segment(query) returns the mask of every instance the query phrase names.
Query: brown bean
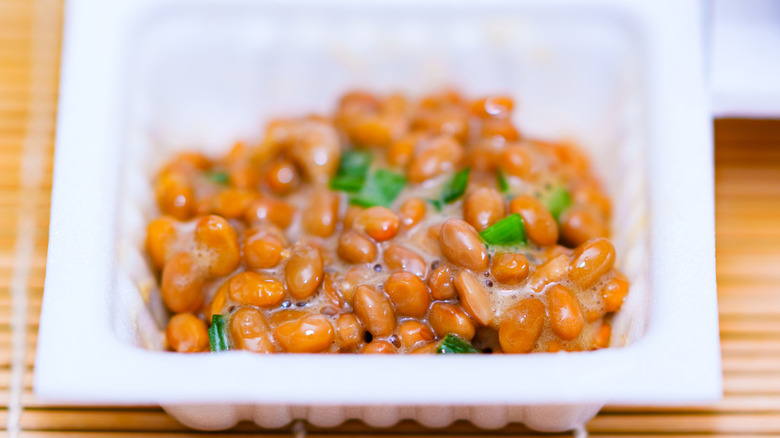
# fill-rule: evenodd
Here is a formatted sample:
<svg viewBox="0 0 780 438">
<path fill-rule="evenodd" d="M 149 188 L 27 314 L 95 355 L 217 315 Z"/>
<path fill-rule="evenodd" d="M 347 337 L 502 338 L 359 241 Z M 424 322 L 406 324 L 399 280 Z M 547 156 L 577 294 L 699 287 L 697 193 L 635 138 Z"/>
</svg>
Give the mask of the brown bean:
<svg viewBox="0 0 780 438">
<path fill-rule="evenodd" d="M 239 160 L 230 164 L 228 171 L 230 184 L 234 187 L 241 190 L 256 190 L 262 179 L 262 175 L 260 171 L 248 161 Z"/>
<path fill-rule="evenodd" d="M 438 337 L 443 337 L 447 334 L 454 334 L 470 341 L 475 335 L 476 329 L 473 323 L 469 317 L 463 310 L 456 306 L 448 303 L 435 302 L 431 307 L 428 319 L 431 326 Z"/>
<path fill-rule="evenodd" d="M 509 145 L 502 152 L 500 161 L 502 171 L 509 175 L 525 179 L 529 177 L 531 173 L 531 169 L 532 159 L 530 154 L 525 147 L 518 145 Z"/>
<path fill-rule="evenodd" d="M 350 126 L 348 132 L 353 142 L 357 144 L 385 148 L 391 145 L 393 141 L 401 137 L 406 132 L 408 122 L 404 116 L 397 114 L 373 114 L 371 115 L 364 115 L 356 119 Z"/>
<path fill-rule="evenodd" d="M 295 248 L 293 254 L 285 267 L 285 274 L 288 291 L 293 298 L 300 300 L 304 300 L 315 294 L 323 279 L 323 261 L 318 250 L 309 246 L 300 246 Z"/>
<path fill-rule="evenodd" d="M 220 216 L 226 219 L 237 219 L 242 218 L 245 214 L 247 209 L 256 197 L 254 193 L 244 190 L 240 190 L 229 188 L 220 191 L 214 199 L 212 204 L 211 211 Z"/>
<path fill-rule="evenodd" d="M 425 215 L 427 208 L 425 201 L 419 198 L 408 198 L 401 206 L 399 211 L 402 225 L 408 228 L 413 226 L 420 222 Z"/>
<path fill-rule="evenodd" d="M 593 348 L 598 349 L 602 348 L 606 348 L 609 346 L 611 335 L 611 326 L 607 323 L 603 323 L 600 327 L 597 333 L 593 343 Z"/>
<path fill-rule="evenodd" d="M 410 103 L 408 98 L 403 93 L 396 92 L 384 98 L 380 104 L 380 112 L 390 114 L 406 114 L 410 108 Z"/>
<path fill-rule="evenodd" d="M 267 170 L 265 175 L 265 179 L 268 186 L 273 192 L 279 195 L 283 195 L 288 194 L 297 189 L 300 183 L 300 179 L 296 167 L 290 162 L 286 160 L 279 160 L 272 164 Z"/>
<path fill-rule="evenodd" d="M 162 216 L 150 222 L 147 228 L 146 249 L 151 259 L 154 266 L 158 269 L 162 269 L 167 261 L 173 256 L 174 246 L 178 238 L 178 234 L 176 226 L 176 221 L 172 218 L 166 216 Z"/>
<path fill-rule="evenodd" d="M 571 168 L 576 172 L 580 174 L 585 173 L 590 167 L 588 159 L 584 152 L 584 150 L 572 141 L 564 141 L 550 144 L 553 150 L 554 155 L 558 160 L 561 163 Z"/>
<path fill-rule="evenodd" d="M 337 253 L 341 259 L 349 263 L 357 264 L 358 263 L 368 263 L 372 261 L 376 258 L 377 254 L 376 246 L 371 240 L 356 232 L 351 230 L 347 230 L 340 236 L 338 244 Z"/>
<path fill-rule="evenodd" d="M 503 198 L 497 190 L 490 188 L 483 187 L 473 191 L 466 198 L 463 205 L 463 218 L 479 232 L 503 218 L 506 212 Z"/>
<path fill-rule="evenodd" d="M 229 274 L 234 271 L 240 262 L 241 258 L 240 248 L 236 232 L 228 222 L 220 216 L 210 215 L 202 218 L 198 221 L 195 230 L 195 242 L 205 254 L 205 263 L 211 276 L 224 276 Z"/>
<path fill-rule="evenodd" d="M 552 353 L 556 353 L 561 351 L 565 351 L 565 347 L 562 343 L 553 340 L 548 342 L 547 347 L 547 352 Z"/>
<path fill-rule="evenodd" d="M 609 282 L 608 281 L 601 291 L 601 295 L 604 301 L 605 309 L 606 312 L 617 312 L 622 306 L 629 289 L 629 283 L 627 278 L 617 271 L 616 274 Z"/>
<path fill-rule="evenodd" d="M 421 108 L 440 109 L 444 107 L 460 105 L 465 101 L 458 91 L 451 89 L 444 89 L 444 90 L 428 94 L 421 99 L 420 104 Z"/>
<path fill-rule="evenodd" d="M 435 337 L 431 328 L 426 324 L 413 320 L 406 320 L 399 325 L 398 330 L 398 334 L 402 347 L 408 351 L 412 350 L 423 343 L 431 342 Z"/>
<path fill-rule="evenodd" d="M 305 120 L 298 123 L 297 132 L 297 140 L 293 146 L 288 152 L 293 160 L 298 164 L 303 172 L 310 180 L 324 184 L 336 171 L 340 162 L 341 150 L 338 134 L 331 123 L 315 120 Z"/>
<path fill-rule="evenodd" d="M 503 146 L 503 140 L 499 141 L 495 141 L 492 139 L 483 139 L 470 146 L 466 156 L 466 164 L 475 172 L 476 177 L 476 172 L 490 174 L 490 178 L 491 182 L 495 180 L 494 172 L 498 167 L 500 163 L 501 153 L 501 146 Z M 474 182 L 474 178 L 470 178 L 470 185 Z"/>
<path fill-rule="evenodd" d="M 204 312 L 204 314 L 206 317 L 206 321 L 211 322 L 214 315 L 217 315 L 222 313 L 227 303 L 227 299 L 229 287 L 229 281 L 226 281 L 221 285 L 212 299 L 208 307 Z"/>
<path fill-rule="evenodd" d="M 461 301 L 466 311 L 476 319 L 482 325 L 489 326 L 492 322 L 495 316 L 488 293 L 473 273 L 463 269 L 455 278 L 454 285 L 458 292 Z"/>
<path fill-rule="evenodd" d="M 433 298 L 437 300 L 448 300 L 457 297 L 457 290 L 455 289 L 453 277 L 451 270 L 446 266 L 440 266 L 432 272 L 428 280 L 428 285 L 431 291 Z"/>
<path fill-rule="evenodd" d="M 168 344 L 174 351 L 182 353 L 192 353 L 205 351 L 209 349 L 209 339 L 206 325 L 202 320 L 190 313 L 179 313 L 171 318 L 166 329 L 166 339 Z"/>
<path fill-rule="evenodd" d="M 422 257 L 415 252 L 395 244 L 390 244 L 384 252 L 384 261 L 390 271 L 402 270 L 408 272 L 409 272 L 422 278 L 425 276 L 426 268 L 426 264 Z"/>
<path fill-rule="evenodd" d="M 530 277 L 528 283 L 533 291 L 540 292 L 549 284 L 557 281 L 563 278 L 568 272 L 571 258 L 568 255 L 562 254 L 547 261 L 537 267 Z"/>
<path fill-rule="evenodd" d="M 572 196 L 574 203 L 584 205 L 593 206 L 605 218 L 609 218 L 612 211 L 612 204 L 610 198 L 599 188 L 598 183 L 595 182 L 582 185 L 578 187 L 573 191 Z"/>
<path fill-rule="evenodd" d="M 174 157 L 165 167 L 164 171 L 179 170 L 177 171 L 200 170 L 207 170 L 212 164 L 208 157 L 201 153 L 190 151 L 179 151 Z"/>
<path fill-rule="evenodd" d="M 314 353 L 321 352 L 329 348 L 333 344 L 335 337 L 333 327 L 325 316 L 314 314 L 307 314 L 307 315 L 295 320 L 285 322 L 276 327 L 274 331 L 275 337 L 280 346 L 287 352 L 298 353 Z"/>
<path fill-rule="evenodd" d="M 414 183 L 420 183 L 434 177 L 453 170 L 462 159 L 463 155 L 463 149 L 453 137 L 443 136 L 433 139 L 428 146 L 412 158 L 407 175 L 410 181 Z"/>
<path fill-rule="evenodd" d="M 251 202 L 245 213 L 245 221 L 250 224 L 257 222 L 261 222 L 268 221 L 285 230 L 291 223 L 296 212 L 295 208 L 284 202 L 270 198 L 264 198 Z"/>
<path fill-rule="evenodd" d="M 411 273 L 401 271 L 391 274 L 384 284 L 384 290 L 389 297 L 399 315 L 404 316 L 416 317 L 420 318 L 424 316 L 428 309 L 430 302 L 430 296 L 427 287 L 419 277 Z"/>
<path fill-rule="evenodd" d="M 360 353 L 367 354 L 396 354 L 397 350 L 392 344 L 386 341 L 379 340 L 375 340 L 367 344 L 361 349 Z"/>
<path fill-rule="evenodd" d="M 291 147 L 296 137 L 297 131 L 297 121 L 288 119 L 273 119 L 267 123 L 265 135 L 262 144 L 264 147 L 258 148 L 253 158 L 256 162 L 263 160 L 262 163 L 281 150 L 282 147 Z"/>
<path fill-rule="evenodd" d="M 349 313 L 340 315 L 336 323 L 337 337 L 339 343 L 340 351 L 354 351 L 363 340 L 363 333 L 364 329 L 354 314 Z"/>
<path fill-rule="evenodd" d="M 551 259 L 557 257 L 561 255 L 566 255 L 571 256 L 575 252 L 571 249 L 561 245 L 555 245 L 545 248 L 543 255 L 544 258 Z"/>
<path fill-rule="evenodd" d="M 362 265 L 358 265 L 351 268 L 345 273 L 339 288 L 344 299 L 348 304 L 352 305 L 357 288 L 362 284 L 366 283 L 368 279 L 374 275 L 374 271 Z"/>
<path fill-rule="evenodd" d="M 354 297 L 354 312 L 360 321 L 374 337 L 383 336 L 387 336 L 391 334 L 395 328 L 396 322 L 395 313 L 392 305 L 385 295 L 368 286 L 363 285 L 358 287 Z"/>
<path fill-rule="evenodd" d="M 491 268 L 491 272 L 496 281 L 509 285 L 514 285 L 518 284 L 527 278 L 529 270 L 528 260 L 522 253 L 497 253 L 492 260 Z"/>
<path fill-rule="evenodd" d="M 368 92 L 360 90 L 354 90 L 346 93 L 340 98 L 339 102 L 338 113 L 341 115 L 350 115 L 358 113 L 371 112 L 375 111 L 379 106 L 378 98 L 372 94 Z"/>
<path fill-rule="evenodd" d="M 535 198 L 527 195 L 522 195 L 514 198 L 510 203 L 509 209 L 511 214 L 518 213 L 523 219 L 526 232 L 531 240 L 541 246 L 554 245 L 558 239 L 558 227 L 554 217 L 550 213 L 542 203 Z"/>
<path fill-rule="evenodd" d="M 519 140 L 519 133 L 512 123 L 510 119 L 498 118 L 489 118 L 487 119 L 483 119 L 480 134 L 480 138 L 486 138 L 501 137 L 507 142 L 513 142 Z"/>
<path fill-rule="evenodd" d="M 514 306 L 503 315 L 499 329 L 499 342 L 504 353 L 529 353 L 534 349 L 544 327 L 545 313 L 545 308 L 544 303 L 535 298 L 526 298 Z"/>
<path fill-rule="evenodd" d="M 273 327 L 276 327 L 286 322 L 295 320 L 299 319 L 308 314 L 307 312 L 301 310 L 291 309 L 283 309 L 272 312 L 270 316 L 270 322 Z"/>
<path fill-rule="evenodd" d="M 198 310 L 204 298 L 203 288 L 205 281 L 205 274 L 191 255 L 185 252 L 180 252 L 173 256 L 166 264 L 163 270 L 161 285 L 161 294 L 166 305 L 171 311 L 177 313 L 194 312 Z"/>
<path fill-rule="evenodd" d="M 187 220 L 191 218 L 195 210 L 195 200 L 194 189 L 186 176 L 178 172 L 168 172 L 160 177 L 155 186 L 155 192 L 157 203 L 161 211 L 165 214 L 180 220 Z"/>
<path fill-rule="evenodd" d="M 364 208 L 358 206 L 350 205 L 347 210 L 344 217 L 343 221 L 344 229 L 352 228 L 357 217 L 364 209 Z"/>
<path fill-rule="evenodd" d="M 437 353 L 438 343 L 436 342 L 432 342 L 427 344 L 426 344 L 417 348 L 410 353 L 411 354 L 435 354 Z"/>
<path fill-rule="evenodd" d="M 405 167 L 410 162 L 417 144 L 423 138 L 424 134 L 419 132 L 407 135 L 392 143 L 387 150 L 387 160 L 391 165 Z"/>
<path fill-rule="evenodd" d="M 321 313 L 327 316 L 332 316 L 340 313 L 344 306 L 344 301 L 342 296 L 335 284 L 333 280 L 333 274 L 326 273 L 323 277 L 322 286 L 323 297 L 322 304 Z"/>
<path fill-rule="evenodd" d="M 283 284 L 277 279 L 267 274 L 248 271 L 237 274 L 230 279 L 228 293 L 231 300 L 244 305 L 250 305 L 260 307 L 273 307 L 281 303 L 284 299 L 286 295 Z"/>
<path fill-rule="evenodd" d="M 385 207 L 379 206 L 374 206 L 360 212 L 355 219 L 353 226 L 360 231 L 364 231 L 370 237 L 378 242 L 389 240 L 396 236 L 400 223 L 399 217 L 391 210 Z"/>
<path fill-rule="evenodd" d="M 514 102 L 511 97 L 498 95 L 500 96 L 492 96 L 475 100 L 471 105 L 472 112 L 479 117 L 489 117 L 504 118 L 510 116 L 514 106 Z"/>
<path fill-rule="evenodd" d="M 465 221 L 458 219 L 449 219 L 441 226 L 440 237 L 440 241 L 443 253 L 450 261 L 459 266 L 478 271 L 483 271 L 487 269 L 488 265 L 488 256 L 485 248 L 475 230 Z"/>
<path fill-rule="evenodd" d="M 587 322 L 594 322 L 604 317 L 606 312 L 602 303 L 597 302 L 587 306 L 583 305 L 583 313 Z"/>
<path fill-rule="evenodd" d="M 463 106 L 459 105 L 445 104 L 434 109 L 418 111 L 412 125 L 413 128 L 426 130 L 430 132 L 454 136 L 459 142 L 464 143 L 468 140 L 469 128 L 469 115 L 467 109 Z"/>
<path fill-rule="evenodd" d="M 554 333 L 564 340 L 572 340 L 578 337 L 582 331 L 584 324 L 584 318 L 581 306 L 574 294 L 567 288 L 561 285 L 553 285 L 547 292 L 547 303 L 549 311 L 550 323 L 552 329 Z"/>
<path fill-rule="evenodd" d="M 235 312 L 231 318 L 230 325 L 231 338 L 233 343 L 236 348 L 257 353 L 273 353 L 275 349 L 271 336 L 267 321 L 261 312 L 257 309 L 253 307 L 242 307 Z"/>
<path fill-rule="evenodd" d="M 245 234 L 243 250 L 245 263 L 249 268 L 256 269 L 268 269 L 277 265 L 282 259 L 282 252 L 284 249 L 284 242 L 273 233 L 259 229 L 250 229 Z"/>
<path fill-rule="evenodd" d="M 303 229 L 307 232 L 316 236 L 323 237 L 328 237 L 334 233 L 338 221 L 339 195 L 325 188 L 318 188 L 311 193 L 309 207 L 303 211 L 302 220 Z"/>
<path fill-rule="evenodd" d="M 606 221 L 593 207 L 579 205 L 575 204 L 567 209 L 561 214 L 560 223 L 561 240 L 569 246 L 573 247 L 578 246 L 587 241 L 599 237 L 608 237 L 609 231 Z"/>
<path fill-rule="evenodd" d="M 587 242 L 582 245 L 575 251 L 569 272 L 569 278 L 585 290 L 594 285 L 599 279 L 610 271 L 614 265 L 615 259 L 615 251 L 614 247 L 610 241 L 604 238 L 597 238 Z"/>
</svg>

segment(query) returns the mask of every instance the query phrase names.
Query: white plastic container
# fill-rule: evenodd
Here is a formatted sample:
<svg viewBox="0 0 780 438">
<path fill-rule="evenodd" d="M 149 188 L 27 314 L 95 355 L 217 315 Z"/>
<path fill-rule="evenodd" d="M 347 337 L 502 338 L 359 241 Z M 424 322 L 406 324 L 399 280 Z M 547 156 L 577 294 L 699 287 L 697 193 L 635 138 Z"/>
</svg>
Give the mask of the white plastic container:
<svg viewBox="0 0 780 438">
<path fill-rule="evenodd" d="M 224 2 L 70 0 L 67 7 L 48 263 L 34 386 L 39 397 L 60 402 L 99 403 L 159 403 L 184 424 L 200 429 L 223 429 L 245 419 L 276 428 L 300 417 L 320 426 L 333 426 L 354 417 L 376 426 L 388 426 L 407 417 L 436 428 L 462 418 L 489 429 L 517 421 L 539 430 L 565 430 L 585 424 L 605 403 L 658 404 L 710 401 L 721 397 L 714 258 L 712 140 L 703 85 L 698 2 L 597 1 L 383 2 Z M 257 138 L 269 117 L 312 111 L 327 111 L 341 92 L 354 87 L 419 93 L 451 85 L 472 96 L 497 90 L 514 96 L 521 102 L 517 122 L 525 132 L 542 136 L 575 138 L 587 148 L 615 201 L 614 238 L 621 266 L 633 283 L 629 299 L 614 323 L 613 348 L 594 352 L 523 355 L 370 357 L 349 355 L 254 355 L 247 353 L 184 355 L 155 351 L 162 343 L 146 298 L 154 283 L 141 251 L 146 223 L 155 213 L 150 179 L 160 162 L 178 148 L 223 151 L 235 140 Z"/>
</svg>

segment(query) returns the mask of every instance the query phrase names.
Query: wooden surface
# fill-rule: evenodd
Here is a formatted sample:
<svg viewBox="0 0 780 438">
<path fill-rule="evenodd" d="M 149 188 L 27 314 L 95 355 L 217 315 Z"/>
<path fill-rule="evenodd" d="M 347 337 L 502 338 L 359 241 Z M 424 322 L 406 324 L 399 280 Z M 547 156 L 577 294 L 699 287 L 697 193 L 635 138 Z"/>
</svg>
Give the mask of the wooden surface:
<svg viewBox="0 0 780 438">
<path fill-rule="evenodd" d="M 0 0 L 0 398 L 5 408 L 0 409 L 0 435 L 32 437 L 150 437 L 194 435 L 156 407 L 69 407 L 48 405 L 35 399 L 31 389 L 38 319 L 43 288 L 47 244 L 62 5 L 59 0 L 18 1 Z M 725 394 L 723 402 L 700 407 L 608 408 L 587 426 L 592 436 L 693 436 L 714 434 L 723 437 L 780 435 L 780 121 L 716 121 L 716 204 L 718 274 Z M 460 423 L 443 430 L 430 431 L 412 423 L 403 423 L 390 430 L 373 430 L 353 421 L 333 431 L 306 427 L 309 436 L 428 435 L 488 435 L 472 426 Z M 512 436 L 531 434 L 521 426 L 511 426 L 491 434 Z M 221 435 L 237 436 L 262 432 L 247 424 Z M 264 433 L 290 437 L 289 428 Z"/>
</svg>

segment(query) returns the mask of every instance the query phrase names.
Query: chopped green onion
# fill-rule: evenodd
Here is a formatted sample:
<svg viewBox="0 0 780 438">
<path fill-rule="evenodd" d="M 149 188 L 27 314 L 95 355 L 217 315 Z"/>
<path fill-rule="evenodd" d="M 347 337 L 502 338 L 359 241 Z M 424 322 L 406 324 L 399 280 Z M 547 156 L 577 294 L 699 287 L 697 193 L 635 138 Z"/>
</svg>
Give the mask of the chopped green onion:
<svg viewBox="0 0 780 438">
<path fill-rule="evenodd" d="M 496 174 L 497 180 L 497 185 L 501 193 L 506 193 L 509 189 L 509 185 L 507 180 L 505 176 L 501 170 L 499 169 Z"/>
<path fill-rule="evenodd" d="M 525 228 L 522 217 L 518 214 L 514 213 L 491 226 L 479 233 L 480 237 L 487 243 L 493 245 L 511 245 L 521 243 L 527 243 Z"/>
<path fill-rule="evenodd" d="M 340 159 L 339 168 L 337 172 L 338 175 L 359 176 L 365 176 L 368 170 L 371 160 L 371 156 L 370 152 L 362 150 L 348 150 L 343 153 Z"/>
<path fill-rule="evenodd" d="M 557 221 L 562 213 L 572 204 L 572 199 L 570 193 L 564 188 L 560 186 L 557 186 L 545 196 L 544 203 L 548 210 L 555 219 Z"/>
<path fill-rule="evenodd" d="M 330 187 L 335 190 L 339 190 L 351 192 L 359 192 L 364 185 L 371 161 L 371 154 L 366 151 L 354 150 L 344 151 L 341 157 L 339 167 L 336 174 L 330 181 Z"/>
<path fill-rule="evenodd" d="M 467 341 L 453 334 L 447 334 L 439 344 L 436 349 L 436 354 L 479 354 L 481 352 L 475 348 Z"/>
<path fill-rule="evenodd" d="M 364 207 L 381 206 L 389 207 L 401 192 L 406 184 L 406 179 L 400 174 L 384 169 L 378 169 L 367 177 L 365 183 L 358 193 L 350 198 L 350 203 L 356 205 Z"/>
<path fill-rule="evenodd" d="M 223 185 L 227 185 L 229 181 L 229 173 L 225 171 L 215 171 L 206 173 L 206 178 L 217 184 Z"/>
<path fill-rule="evenodd" d="M 404 176 L 400 174 L 384 169 L 378 169 L 374 175 L 374 180 L 376 183 L 385 200 L 390 201 L 387 203 L 390 203 L 396 199 L 406 185 L 406 180 Z"/>
<path fill-rule="evenodd" d="M 365 181 L 365 177 L 347 176 L 336 176 L 331 179 L 330 184 L 330 189 L 351 192 L 355 192 L 359 191 L 362 187 Z"/>
<path fill-rule="evenodd" d="M 350 204 L 365 208 L 369 208 L 378 205 L 374 200 L 367 198 L 360 194 L 354 196 L 349 199 Z"/>
<path fill-rule="evenodd" d="M 433 199 L 428 200 L 428 201 L 434 208 L 437 212 L 441 212 L 443 205 L 442 201 Z"/>
<path fill-rule="evenodd" d="M 210 348 L 212 352 L 218 352 L 230 350 L 230 343 L 228 334 L 227 319 L 225 315 L 216 314 L 212 316 L 212 323 L 208 331 Z"/>
<path fill-rule="evenodd" d="M 453 202 L 462 196 L 465 192 L 468 181 L 470 170 L 470 168 L 465 168 L 454 175 L 444 186 L 442 190 L 442 195 L 441 199 L 443 202 L 448 204 Z"/>
</svg>

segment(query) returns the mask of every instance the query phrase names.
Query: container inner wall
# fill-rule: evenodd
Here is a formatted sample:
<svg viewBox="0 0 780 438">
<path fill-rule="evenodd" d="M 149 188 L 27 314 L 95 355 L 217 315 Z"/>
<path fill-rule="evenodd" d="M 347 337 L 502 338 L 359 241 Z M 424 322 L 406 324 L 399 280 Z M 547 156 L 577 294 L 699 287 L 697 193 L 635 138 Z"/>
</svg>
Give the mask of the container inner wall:
<svg viewBox="0 0 780 438">
<path fill-rule="evenodd" d="M 153 197 L 152 181 L 159 166 L 177 150 L 196 149 L 212 155 L 226 151 L 236 140 L 257 141 L 269 119 L 282 116 L 330 111 L 345 90 L 363 88 L 379 92 L 400 91 L 414 96 L 451 86 L 472 97 L 495 92 L 511 94 L 519 103 L 516 122 L 524 135 L 554 139 L 571 137 L 587 150 L 614 203 L 613 235 L 620 267 L 633 282 L 627 303 L 613 322 L 613 347 L 634 342 L 644 334 L 650 303 L 648 280 L 647 114 L 643 68 L 646 56 L 639 38 L 619 15 L 572 9 L 565 13 L 538 8 L 517 8 L 516 12 L 488 11 L 478 20 L 458 9 L 415 17 L 390 8 L 336 10 L 309 5 L 304 12 L 280 5 L 235 5 L 222 8 L 159 9 L 141 17 L 126 62 L 126 107 L 123 143 L 122 193 L 117 197 L 120 221 L 117 234 L 120 267 L 113 304 L 116 335 L 135 345 L 162 349 L 164 309 L 143 252 L 146 223 L 158 214 Z"/>
</svg>

